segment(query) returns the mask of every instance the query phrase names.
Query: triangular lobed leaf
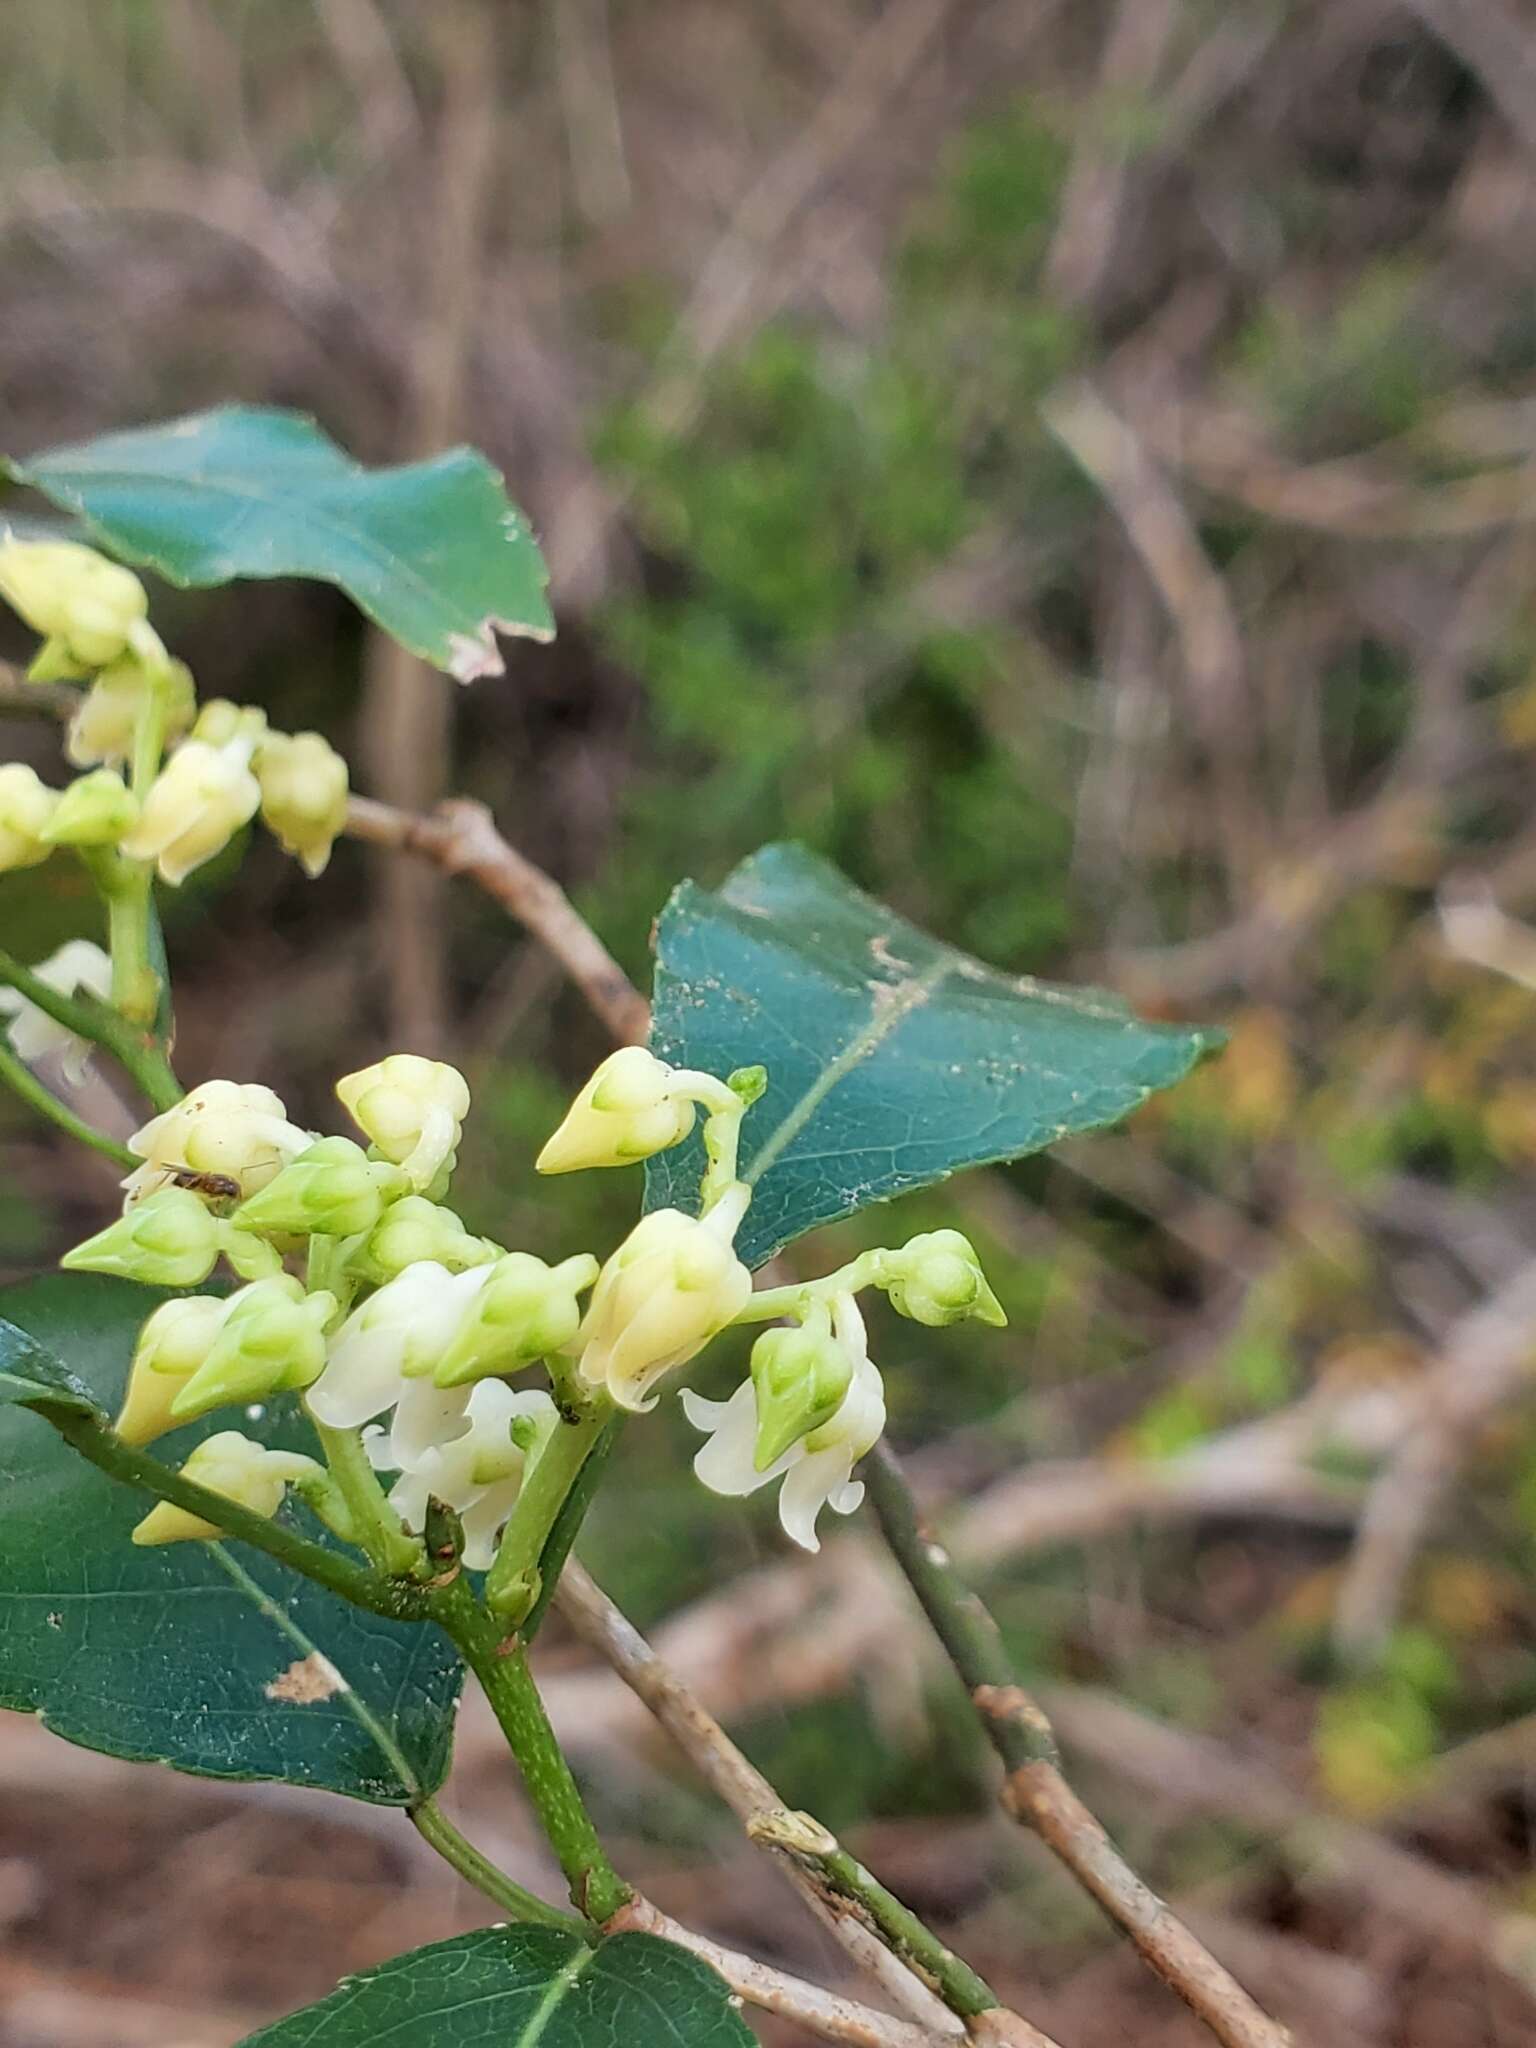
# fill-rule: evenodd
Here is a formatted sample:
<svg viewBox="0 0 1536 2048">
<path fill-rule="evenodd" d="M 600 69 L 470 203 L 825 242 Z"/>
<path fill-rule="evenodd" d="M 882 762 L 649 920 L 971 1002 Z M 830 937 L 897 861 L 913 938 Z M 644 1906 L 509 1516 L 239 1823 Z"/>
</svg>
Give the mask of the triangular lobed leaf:
<svg viewBox="0 0 1536 2048">
<path fill-rule="evenodd" d="M 1221 1042 L 1218 1033 L 1142 1021 L 1116 996 L 1002 973 L 938 941 L 857 889 L 832 866 L 799 846 L 773 844 L 740 865 L 717 893 L 684 882 L 658 921 L 652 1046 L 666 1060 L 723 1075 L 758 1061 L 768 1070 L 768 1091 L 745 1117 L 740 1164 L 755 1196 L 736 1243 L 743 1259 L 754 1267 L 817 1225 L 944 1179 L 962 1168 L 1019 1158 L 1070 1135 L 1117 1122 Z M 696 1209 L 702 1153 L 698 1136 L 648 1163 L 646 1206 Z"/>
<path fill-rule="evenodd" d="M 62 1274 L 0 1291 L 0 1705 L 35 1713 L 60 1736 L 88 1748 L 214 1777 L 273 1779 L 328 1789 L 375 1803 L 407 1804 L 446 1775 L 462 1669 L 452 1648 L 434 1628 L 393 1623 L 359 1611 L 244 1546 L 190 1543 L 145 1550 L 131 1546 L 128 1533 L 151 1505 L 146 1497 L 107 1478 L 69 1448 L 35 1407 L 63 1405 L 116 1411 L 135 1334 L 164 1293 L 100 1276 Z M 289 1401 L 212 1416 L 162 1441 L 155 1453 L 178 1465 L 199 1438 L 231 1426 L 265 1442 L 312 1450 L 313 1438 Z"/>
<path fill-rule="evenodd" d="M 753 2036 L 733 2006 L 727 1986 L 709 1966 L 673 1944 L 645 1934 L 622 1934 L 591 1948 L 577 1936 L 546 1928 L 497 1928 L 457 1937 L 400 1956 L 343 1984 L 332 1996 L 247 2038 L 240 2048 L 368 2048 L 387 2039 L 420 2048 L 752 2048 Z"/>
<path fill-rule="evenodd" d="M 501 476 L 479 453 L 462 447 L 408 466 L 370 470 L 354 462 L 307 417 L 279 408 L 228 406 L 158 425 L 117 433 L 8 462 L 8 473 L 79 517 L 92 537 L 120 556 L 181 586 L 214 586 L 237 578 L 306 577 L 332 582 L 411 651 L 463 681 L 504 672 L 496 633 L 550 639 L 554 629 L 545 591 L 547 572 L 526 520 L 506 496 Z"/>
</svg>

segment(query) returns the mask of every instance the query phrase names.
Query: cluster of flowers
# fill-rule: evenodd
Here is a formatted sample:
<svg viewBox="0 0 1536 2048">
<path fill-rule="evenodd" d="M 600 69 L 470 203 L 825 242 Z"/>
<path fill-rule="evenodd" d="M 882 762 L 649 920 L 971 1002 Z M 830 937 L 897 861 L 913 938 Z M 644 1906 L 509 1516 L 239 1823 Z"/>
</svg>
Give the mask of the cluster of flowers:
<svg viewBox="0 0 1536 2048">
<path fill-rule="evenodd" d="M 138 1444 L 221 1407 L 297 1390 L 321 1432 L 360 1430 L 376 1470 L 398 1475 L 388 1498 L 407 1529 L 419 1534 L 434 1498 L 461 1516 L 468 1565 L 488 1569 L 524 1478 L 572 1408 L 653 1408 L 659 1384 L 732 1323 L 790 1317 L 756 1339 L 749 1378 L 727 1402 L 684 1395 L 688 1416 L 708 1437 L 695 1469 L 713 1491 L 739 1495 L 779 1481 L 782 1526 L 810 1550 L 822 1507 L 850 1513 L 863 1494 L 851 1473 L 884 1429 L 885 1401 L 854 1294 L 860 1284 L 883 1286 L 899 1311 L 927 1324 L 1005 1320 L 967 1241 L 954 1231 L 931 1232 L 805 1287 L 758 1295 L 732 1244 L 751 1195 L 734 1177 L 707 1195 L 700 1217 L 665 1208 L 643 1218 L 605 1264 L 583 1253 L 554 1265 L 472 1235 L 442 1202 L 470 1099 L 454 1068 L 401 1053 L 340 1081 L 336 1093 L 370 1144 L 300 1130 L 267 1088 L 209 1081 L 135 1134 L 123 1216 L 65 1257 L 66 1265 L 184 1289 L 203 1285 L 222 1256 L 245 1284 L 230 1294 L 184 1294 L 158 1307 L 141 1330 L 118 1432 Z M 750 1093 L 628 1047 L 600 1066 L 536 1162 L 543 1173 L 625 1164 L 683 1140 L 704 1106 L 709 1156 L 734 1162 L 736 1133 Z M 289 1483 L 343 1536 L 348 1512 L 323 1467 L 224 1431 L 189 1456 L 186 1473 L 261 1514 L 273 1513 Z M 134 1532 L 141 1544 L 209 1536 L 212 1524 L 163 1503 Z M 507 1381 L 542 1360 L 561 1392 L 512 1388 Z M 308 1266 L 304 1283 L 284 1263 L 302 1250 Z"/>
<path fill-rule="evenodd" d="M 26 763 L 0 764 L 0 872 L 39 864 L 60 846 L 154 865 L 163 880 L 174 885 L 222 850 L 259 810 L 266 825 L 312 877 L 323 871 L 346 814 L 347 764 L 318 733 L 285 734 L 268 728 L 263 712 L 216 699 L 199 708 L 188 668 L 170 657 L 147 618 L 147 592 L 133 572 L 76 543 L 0 538 L 0 594 L 44 640 L 28 674 L 34 681 L 83 680 L 90 682 L 69 722 L 64 749 L 72 765 L 85 771 L 62 790 L 51 789 Z"/>
</svg>

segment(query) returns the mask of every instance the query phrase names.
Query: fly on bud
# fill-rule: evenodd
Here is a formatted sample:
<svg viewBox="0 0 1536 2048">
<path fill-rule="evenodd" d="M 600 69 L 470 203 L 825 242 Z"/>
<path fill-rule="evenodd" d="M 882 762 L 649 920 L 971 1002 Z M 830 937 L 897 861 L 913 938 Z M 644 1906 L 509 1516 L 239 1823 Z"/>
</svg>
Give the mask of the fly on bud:
<svg viewBox="0 0 1536 2048">
<path fill-rule="evenodd" d="M 977 1254 L 963 1234 L 950 1228 L 915 1236 L 901 1250 L 884 1254 L 881 1279 L 897 1312 L 930 1327 L 944 1327 L 972 1318 L 994 1327 L 1005 1327 L 1008 1319 L 984 1275 Z"/>
<path fill-rule="evenodd" d="M 212 1342 L 201 1363 L 176 1391 L 170 1409 L 176 1421 L 186 1421 L 233 1402 L 265 1399 L 275 1393 L 308 1387 L 321 1374 L 326 1361 L 325 1326 L 337 1308 L 336 1298 L 323 1290 L 305 1295 L 298 1281 L 284 1274 L 253 1282 L 230 1297 Z"/>
<path fill-rule="evenodd" d="M 119 774 L 105 766 L 76 779 L 60 793 L 40 836 L 50 845 L 98 846 L 116 845 L 133 826 L 139 815 L 139 805 Z"/>
<path fill-rule="evenodd" d="M 534 1360 L 565 1349 L 576 1336 L 582 1318 L 577 1295 L 594 1283 L 599 1271 L 598 1261 L 589 1254 L 576 1255 L 553 1268 L 533 1255 L 513 1251 L 493 1264 L 456 1332 L 433 1369 L 438 1387 L 453 1387 L 493 1375 L 510 1373 Z"/>
<path fill-rule="evenodd" d="M 189 874 L 219 853 L 257 811 L 260 788 L 248 765 L 255 740 L 241 737 L 219 747 L 194 737 L 184 742 L 161 770 L 146 795 L 138 821 L 122 841 L 122 851 L 132 859 L 155 862 L 162 880 L 178 886 Z"/>
<path fill-rule="evenodd" d="M 454 1272 L 490 1264 L 504 1254 L 492 1241 L 468 1234 L 457 1214 L 420 1196 L 409 1195 L 391 1204 L 354 1260 L 355 1267 L 378 1282 L 395 1278 L 408 1266 L 429 1260 Z"/>
<path fill-rule="evenodd" d="M 179 1419 L 171 1414 L 172 1403 L 184 1382 L 200 1368 L 215 1339 L 229 1303 L 226 1298 L 192 1296 L 167 1301 L 152 1313 L 139 1332 L 124 1399 L 115 1427 L 117 1433 L 127 1444 L 146 1445 L 176 1426 Z"/>
<path fill-rule="evenodd" d="M 345 822 L 348 797 L 348 769 L 344 758 L 317 732 L 303 732 L 292 736 L 272 731 L 263 739 L 253 764 L 260 787 L 262 819 L 286 851 L 298 859 L 312 879 L 322 873 L 329 862 L 332 847 Z"/>
<path fill-rule="evenodd" d="M 737 1315 L 751 1294 L 751 1276 L 732 1250 L 731 1239 L 745 1209 L 745 1189 L 738 1198 L 726 1197 L 700 1221 L 673 1209 L 658 1210 L 642 1219 L 600 1272 L 584 1326 L 580 1373 L 589 1383 L 604 1387 L 619 1406 L 639 1412 L 655 1404 L 650 1390 L 668 1372 L 694 1356 Z"/>
<path fill-rule="evenodd" d="M 67 1077 L 77 1083 L 84 1079 L 93 1049 L 92 1042 L 81 1037 L 11 987 L 0 987 L 0 1016 L 12 1018 L 5 1031 L 15 1055 L 30 1064 L 50 1055 L 60 1056 Z M 104 1001 L 111 990 L 111 960 L 101 947 L 88 940 L 71 940 L 32 970 L 34 978 L 60 995 L 73 996 L 83 992 Z"/>
<path fill-rule="evenodd" d="M 130 1204 L 184 1172 L 233 1180 L 246 1198 L 271 1181 L 285 1165 L 314 1144 L 313 1136 L 287 1121 L 282 1100 L 267 1087 L 216 1079 L 197 1086 L 174 1107 L 158 1115 L 129 1138 L 129 1149 L 146 1162 L 123 1182 Z"/>
<path fill-rule="evenodd" d="M 463 1121 L 469 1109 L 469 1086 L 454 1067 L 417 1055 L 398 1053 L 345 1077 L 335 1084 L 338 1098 L 384 1159 L 403 1167 L 417 1191 L 427 1193 L 451 1171 Z"/>
<path fill-rule="evenodd" d="M 354 1236 L 374 1229 L 389 1202 L 409 1187 L 404 1171 L 383 1161 L 370 1160 L 359 1145 L 343 1137 L 327 1137 L 311 1145 L 241 1206 L 233 1220 L 243 1229 L 262 1234 Z"/>
<path fill-rule="evenodd" d="M 550 1175 L 592 1168 L 621 1166 L 643 1160 L 686 1139 L 695 1124 L 695 1106 L 690 1096 L 674 1087 L 674 1070 L 642 1046 L 626 1046 L 605 1059 L 576 1098 L 565 1119 L 543 1147 L 536 1161 L 536 1171 Z"/>
<path fill-rule="evenodd" d="M 26 868 L 46 861 L 53 848 L 44 836 L 57 802 L 56 792 L 46 786 L 28 764 L 12 762 L 0 766 L 0 873 Z"/>
<path fill-rule="evenodd" d="M 128 646 L 135 627 L 148 617 L 148 597 L 143 585 L 134 573 L 87 547 L 66 541 L 23 542 L 8 538 L 0 542 L 0 595 L 45 640 L 31 671 L 37 681 L 90 672 L 119 658 Z"/>
<path fill-rule="evenodd" d="M 317 1461 L 304 1455 L 267 1448 L 233 1430 L 212 1435 L 192 1450 L 182 1468 L 183 1477 L 269 1520 L 281 1505 L 287 1485 L 323 1485 L 327 1476 Z M 154 1546 L 178 1541 L 215 1539 L 223 1533 L 219 1524 L 163 1500 L 133 1529 L 131 1540 L 138 1546 Z"/>
<path fill-rule="evenodd" d="M 63 1255 L 60 1264 L 67 1269 L 109 1273 L 152 1285 L 186 1288 L 200 1284 L 212 1271 L 220 1251 L 221 1226 L 201 1199 L 192 1191 L 172 1186 L 160 1190 L 129 1209 L 112 1224 Z"/>
<path fill-rule="evenodd" d="M 831 1312 L 823 1302 L 812 1303 L 803 1326 L 765 1330 L 753 1346 L 750 1366 L 755 1405 L 754 1469 L 765 1473 L 790 1446 L 831 1420 L 841 1405 L 852 1382 L 855 1360 L 833 1334 Z"/>
</svg>

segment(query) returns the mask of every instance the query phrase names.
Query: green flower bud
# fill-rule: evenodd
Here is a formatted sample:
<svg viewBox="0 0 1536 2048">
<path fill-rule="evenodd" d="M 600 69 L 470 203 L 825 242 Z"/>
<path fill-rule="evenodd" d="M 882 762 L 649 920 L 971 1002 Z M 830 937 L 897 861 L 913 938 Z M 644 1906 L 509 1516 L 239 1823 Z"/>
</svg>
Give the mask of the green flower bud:
<svg viewBox="0 0 1536 2048">
<path fill-rule="evenodd" d="M 427 1260 L 456 1273 L 490 1263 L 506 1254 L 490 1240 L 469 1235 L 457 1214 L 418 1195 L 409 1195 L 389 1205 L 358 1255 L 355 1266 L 380 1283 L 395 1278 L 409 1266 Z"/>
<path fill-rule="evenodd" d="M 131 1207 L 111 1225 L 64 1255 L 60 1263 L 67 1269 L 109 1273 L 152 1285 L 183 1287 L 199 1285 L 211 1273 L 220 1249 L 220 1225 L 193 1191 L 168 1186 Z"/>
<path fill-rule="evenodd" d="M 116 844 L 139 818 L 139 804 L 118 773 L 105 766 L 74 780 L 61 794 L 39 836 L 49 845 L 99 846 Z"/>
<path fill-rule="evenodd" d="M 233 1220 L 243 1229 L 268 1235 L 309 1235 L 354 1236 L 374 1229 L 389 1202 L 409 1188 L 407 1177 L 397 1166 L 368 1159 L 362 1148 L 344 1136 L 321 1139 L 299 1155 L 238 1209 Z"/>
<path fill-rule="evenodd" d="M 833 1334 L 830 1313 L 824 1304 L 816 1303 L 802 1326 L 768 1329 L 758 1338 L 751 1353 L 751 1379 L 755 1391 L 757 1424 L 753 1461 L 757 1472 L 766 1472 L 790 1447 L 830 1420 L 841 1406 L 853 1379 L 854 1359 Z"/>
<path fill-rule="evenodd" d="M 553 1268 L 531 1254 L 515 1252 L 503 1256 L 491 1270 L 433 1371 L 436 1385 L 446 1388 L 510 1371 L 563 1348 L 574 1340 L 582 1320 L 577 1295 L 596 1280 L 600 1263 L 589 1254 L 576 1255 Z"/>
<path fill-rule="evenodd" d="M 976 1252 L 964 1235 L 951 1228 L 915 1236 L 905 1247 L 885 1255 L 883 1282 L 897 1312 L 930 1327 L 944 1327 L 970 1318 L 995 1327 L 1005 1327 L 1008 1318 L 986 1280 Z"/>
<path fill-rule="evenodd" d="M 204 1360 L 175 1395 L 170 1412 L 177 1421 L 186 1421 L 229 1403 L 264 1399 L 278 1392 L 306 1387 L 319 1377 L 326 1361 L 325 1326 L 338 1307 L 334 1295 L 321 1291 L 306 1296 L 295 1279 L 283 1274 L 254 1282 L 229 1299 L 226 1312 Z"/>
</svg>

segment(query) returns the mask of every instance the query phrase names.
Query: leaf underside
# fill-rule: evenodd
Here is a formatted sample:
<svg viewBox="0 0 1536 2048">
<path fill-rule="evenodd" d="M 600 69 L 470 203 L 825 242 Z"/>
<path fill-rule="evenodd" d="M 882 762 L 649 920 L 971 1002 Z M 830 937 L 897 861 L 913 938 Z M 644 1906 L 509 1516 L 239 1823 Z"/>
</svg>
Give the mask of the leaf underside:
<svg viewBox="0 0 1536 2048">
<path fill-rule="evenodd" d="M 505 670 L 496 633 L 552 638 L 544 561 L 523 515 L 508 501 L 500 474 L 477 452 L 460 447 L 419 463 L 370 471 L 350 459 L 310 418 L 280 409 L 230 406 L 53 450 L 4 465 L 11 476 L 80 518 L 91 536 L 125 559 L 183 587 L 220 585 L 237 578 L 305 577 L 336 583 L 372 619 L 413 652 L 464 682 Z"/>
<path fill-rule="evenodd" d="M 1007 975 L 935 940 L 850 884 L 836 869 L 799 846 L 774 844 L 743 862 L 716 893 L 686 881 L 675 891 L 658 924 L 652 1046 L 666 1060 L 724 1076 L 739 1065 L 765 1063 L 769 1087 L 744 1122 L 740 1164 L 755 1196 L 736 1243 L 743 1261 L 756 1267 L 809 1229 L 976 1166 L 1019 1158 L 1071 1135 L 1115 1123 L 1221 1043 L 1218 1034 L 1142 1021 L 1114 995 Z M 696 1210 L 703 1149 L 695 1138 L 648 1162 L 646 1206 Z"/>
<path fill-rule="evenodd" d="M 0 1290 L 0 1706 L 35 1712 L 55 1733 L 82 1746 L 214 1777 L 271 1779 L 328 1789 L 375 1803 L 404 1804 L 439 1785 L 446 1774 L 461 1667 L 450 1646 L 432 1627 L 398 1624 L 361 1612 L 244 1546 L 192 1543 L 138 1550 L 128 1534 L 152 1503 L 86 1464 L 31 1407 L 117 1408 L 135 1333 L 163 1293 L 98 1276 L 58 1275 Z M 157 1443 L 155 1452 L 178 1466 L 199 1438 L 232 1425 L 263 1442 L 313 1450 L 306 1426 L 290 1401 L 207 1418 Z"/>
<path fill-rule="evenodd" d="M 753 2036 L 731 2005 L 727 1986 L 706 1964 L 671 1943 L 643 1934 L 621 1934 L 592 1949 L 574 1935 L 546 1929 L 501 1928 L 465 1935 L 400 1956 L 343 1984 L 332 1996 L 247 2038 L 240 2048 L 370 2048 L 389 2041 L 411 2048 L 753 2048 Z"/>
</svg>

